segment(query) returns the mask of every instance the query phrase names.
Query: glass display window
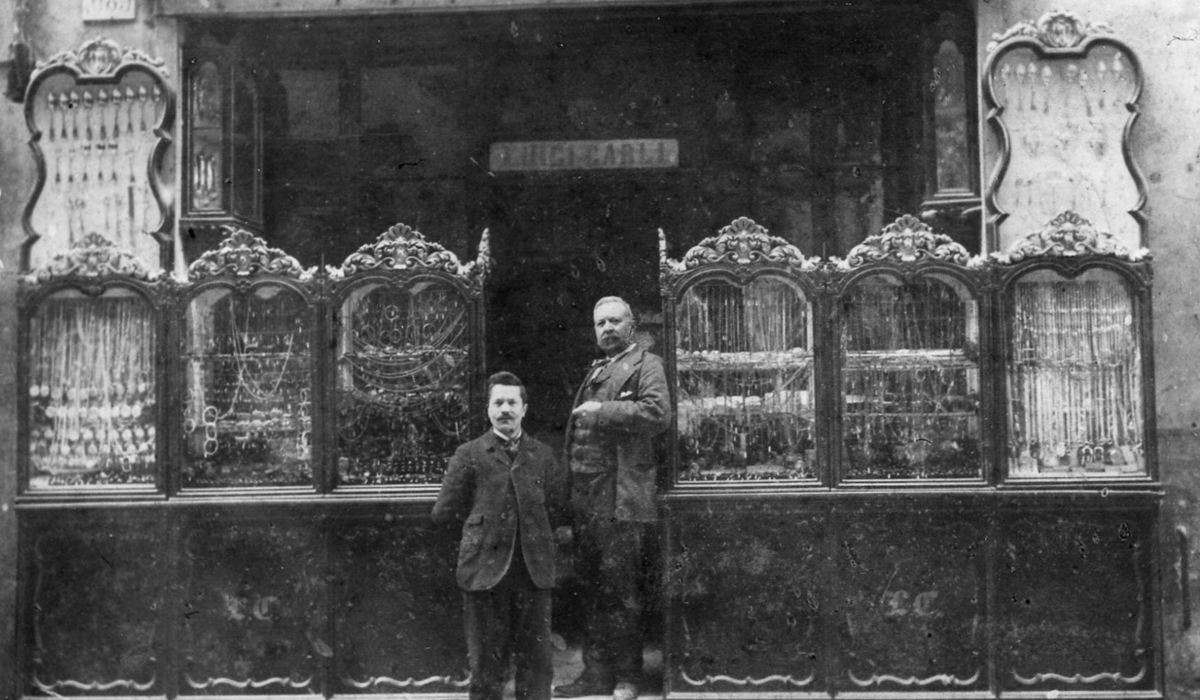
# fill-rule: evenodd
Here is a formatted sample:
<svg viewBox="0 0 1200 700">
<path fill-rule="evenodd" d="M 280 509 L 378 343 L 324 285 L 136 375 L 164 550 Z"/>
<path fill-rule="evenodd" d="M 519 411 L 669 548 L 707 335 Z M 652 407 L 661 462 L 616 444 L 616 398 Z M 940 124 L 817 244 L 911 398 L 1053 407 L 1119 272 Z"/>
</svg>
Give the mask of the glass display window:
<svg viewBox="0 0 1200 700">
<path fill-rule="evenodd" d="M 300 278 L 307 276 L 293 260 L 245 231 L 233 229 L 219 250 L 206 254 L 188 269 L 197 286 L 188 291 L 182 333 L 184 388 L 182 436 L 183 452 L 180 486 L 185 489 L 245 487 L 313 487 L 313 420 L 315 375 L 312 349 L 317 313 Z"/>
<path fill-rule="evenodd" d="M 336 478 L 338 487 L 439 484 L 450 457 L 478 426 L 471 409 L 478 382 L 480 355 L 478 351 L 479 299 L 489 260 L 486 232 L 476 261 L 463 264 L 454 255 L 406 225 L 398 224 L 348 258 L 336 274 L 343 278 L 336 321 L 336 361 L 337 461 Z"/>
<path fill-rule="evenodd" d="M 27 277 L 26 317 L 23 326 L 24 429 L 26 472 L 22 490 L 29 495 L 75 494 L 156 491 L 159 483 L 159 435 L 157 430 L 160 383 L 158 368 L 161 314 L 154 299 L 159 278 L 130 253 L 122 251 L 97 234 L 92 234 Z"/>
<path fill-rule="evenodd" d="M 689 251 L 680 264 L 664 260 L 664 285 L 671 295 L 675 389 L 678 460 L 677 477 L 680 482 L 779 481 L 816 483 L 815 403 L 811 305 L 804 287 L 792 273 L 807 262 L 799 250 L 748 219 L 740 219 Z"/>
<path fill-rule="evenodd" d="M 906 280 L 878 273 L 853 284 L 842 302 L 842 438 L 846 456 L 845 479 L 980 478 L 982 459 L 980 444 L 980 374 L 978 360 L 978 305 L 962 284 L 951 278 L 928 277 Z"/>
<path fill-rule="evenodd" d="M 1124 281 L 1114 271 L 1090 270 L 1071 280 L 1051 270 L 1039 270 L 1023 276 L 1012 286 L 1009 331 L 1011 359 L 1007 379 L 1010 434 L 1009 475 L 1015 477 L 1042 476 L 1063 477 L 1144 473 L 1141 383 L 1141 354 L 1130 295 Z"/>
<path fill-rule="evenodd" d="M 1144 478 L 1150 471 L 1147 450 L 1147 409 L 1144 309 L 1149 296 L 1139 262 L 1147 252 L 1130 250 L 1069 211 L 1051 221 L 1045 228 L 1022 239 L 997 260 L 1018 266 L 1008 272 L 1004 296 L 1004 328 L 1006 363 L 1005 386 L 1008 427 L 1006 459 L 1009 480 Z"/>
<path fill-rule="evenodd" d="M 968 257 L 963 247 L 913 218 L 905 216 L 853 250 L 841 267 L 854 271 L 843 281 L 838 306 L 840 331 L 842 479 L 848 482 L 887 479 L 983 479 L 984 452 L 981 445 L 980 307 L 964 274 Z"/>
</svg>

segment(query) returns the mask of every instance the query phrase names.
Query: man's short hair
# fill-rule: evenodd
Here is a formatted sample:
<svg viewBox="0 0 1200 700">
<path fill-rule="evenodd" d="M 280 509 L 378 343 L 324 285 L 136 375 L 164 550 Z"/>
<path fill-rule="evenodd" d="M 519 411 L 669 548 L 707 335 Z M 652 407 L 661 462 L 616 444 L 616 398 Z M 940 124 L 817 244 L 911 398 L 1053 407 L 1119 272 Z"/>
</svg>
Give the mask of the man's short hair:
<svg viewBox="0 0 1200 700">
<path fill-rule="evenodd" d="M 487 398 L 489 402 L 493 387 L 497 385 L 508 386 L 517 386 L 520 390 L 520 395 L 523 403 L 528 403 L 526 390 L 520 378 L 512 372 L 504 371 L 493 373 L 487 380 Z"/>
<path fill-rule="evenodd" d="M 610 303 L 614 303 L 622 305 L 626 310 L 630 319 L 634 319 L 634 314 L 630 305 L 622 298 L 618 296 L 606 296 L 598 300 L 593 307 L 593 312 L 601 306 Z"/>
</svg>

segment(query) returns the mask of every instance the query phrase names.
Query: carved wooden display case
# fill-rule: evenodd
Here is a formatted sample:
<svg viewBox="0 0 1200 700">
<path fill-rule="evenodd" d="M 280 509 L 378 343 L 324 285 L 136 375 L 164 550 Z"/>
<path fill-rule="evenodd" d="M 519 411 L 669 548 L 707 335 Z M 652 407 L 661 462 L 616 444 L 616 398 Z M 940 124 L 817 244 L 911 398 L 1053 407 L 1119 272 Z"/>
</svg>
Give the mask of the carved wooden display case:
<svg viewBox="0 0 1200 700">
<path fill-rule="evenodd" d="M 22 252 L 22 270 L 39 267 L 91 234 L 98 234 L 154 269 L 169 269 L 173 220 L 171 137 L 175 112 L 174 97 L 162 61 L 106 39 L 92 39 L 74 51 L 63 52 L 40 64 L 30 79 L 25 101 L 25 114 L 39 176 L 22 218 L 26 236 Z"/>
<path fill-rule="evenodd" d="M 329 422 L 336 461 L 334 488 L 380 487 L 401 484 L 437 486 L 455 449 L 480 429 L 479 414 L 483 348 L 481 290 L 491 259 L 485 230 L 476 260 L 464 264 L 453 254 L 406 225 L 398 224 L 380 236 L 376 242 L 362 247 L 331 273 L 335 279 L 330 307 L 333 336 L 333 400 L 337 418 Z"/>
<path fill-rule="evenodd" d="M 681 483 L 768 481 L 817 484 L 815 419 L 817 396 L 813 386 L 816 369 L 813 348 L 813 282 L 802 275 L 817 267 L 796 248 L 750 220 L 742 217 L 693 248 L 678 262 L 667 260 L 665 237 L 660 238 L 669 373 L 674 379 L 674 429 L 671 436 L 675 478 Z"/>
<path fill-rule="evenodd" d="M 120 250 L 97 234 L 89 234 L 24 278 L 21 292 L 20 361 L 18 375 L 20 395 L 20 492 L 25 496 L 115 497 L 122 494 L 159 492 L 162 487 L 161 471 L 164 440 L 161 411 L 164 383 L 161 373 L 162 346 L 165 335 L 163 308 L 163 276 L 129 253 Z"/>
<path fill-rule="evenodd" d="M 24 278 L 20 294 L 19 439 L 20 606 L 18 656 L 22 695 L 140 696 L 171 697 L 216 694 L 447 694 L 466 688 L 460 597 L 453 578 L 458 534 L 427 519 L 449 440 L 467 440 L 480 425 L 481 293 L 490 258 L 485 233 L 478 258 L 467 264 L 401 223 L 336 268 L 305 270 L 290 256 L 243 229 L 228 227 L 222 244 L 190 265 L 187 280 L 169 278 L 94 233 Z M 411 455 L 433 463 L 425 471 L 385 472 L 376 481 L 352 480 L 363 471 L 337 472 L 339 454 L 353 460 L 383 448 L 368 439 L 339 441 L 339 401 L 359 401 L 355 369 L 379 367 L 335 351 L 335 343 L 375 338 L 394 387 L 431 394 L 444 403 L 442 414 L 423 402 L 385 415 L 390 420 L 453 426 L 452 435 L 419 433 L 423 441 L 387 441 L 387 458 L 402 466 Z M 428 355 L 442 358 L 435 372 L 418 360 Z"/>
<path fill-rule="evenodd" d="M 1150 272 L 1145 250 L 1133 250 L 1067 211 L 1000 254 L 969 257 L 962 246 L 911 217 L 903 217 L 854 248 L 845 259 L 810 259 L 747 220 L 739 220 L 674 262 L 661 255 L 668 325 L 668 373 L 679 411 L 672 486 L 664 498 L 665 694 L 668 698 L 739 697 L 815 698 L 952 698 L 1067 693 L 1096 698 L 1163 697 L 1156 535 L 1161 495 L 1154 455 L 1150 346 Z M 739 396 L 739 423 L 726 419 L 725 398 L 693 401 L 708 372 L 747 372 L 713 340 L 737 335 L 694 331 L 713 316 L 714 300 L 748 299 L 755 282 L 782 278 L 820 322 L 785 345 L 805 348 L 792 362 L 815 367 L 805 387 L 816 402 L 790 405 L 794 422 L 808 422 L 816 453 L 809 482 L 755 464 L 749 455 L 772 455 L 771 440 L 729 430 L 724 453 L 689 453 L 688 440 L 706 420 L 739 427 L 755 416 Z M 768 315 L 774 321 L 789 318 L 775 299 Z"/>
</svg>

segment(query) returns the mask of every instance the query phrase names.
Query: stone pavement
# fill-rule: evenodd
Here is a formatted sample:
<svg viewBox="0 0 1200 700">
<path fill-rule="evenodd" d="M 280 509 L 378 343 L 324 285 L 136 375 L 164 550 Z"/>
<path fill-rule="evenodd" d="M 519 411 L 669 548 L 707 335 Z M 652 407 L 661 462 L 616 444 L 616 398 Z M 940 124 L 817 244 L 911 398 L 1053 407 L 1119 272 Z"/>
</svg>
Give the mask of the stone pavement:
<svg viewBox="0 0 1200 700">
<path fill-rule="evenodd" d="M 553 634 L 554 686 L 573 681 L 583 671 L 582 652 L 579 646 L 569 646 L 559 634 Z M 656 647 L 647 647 L 643 654 L 644 678 L 639 697 L 646 700 L 655 700 L 662 697 L 662 687 L 663 659 L 661 650 Z M 505 700 L 515 699 L 514 682 L 510 679 L 505 690 Z M 578 700 L 610 700 L 610 696 L 587 696 Z"/>
</svg>

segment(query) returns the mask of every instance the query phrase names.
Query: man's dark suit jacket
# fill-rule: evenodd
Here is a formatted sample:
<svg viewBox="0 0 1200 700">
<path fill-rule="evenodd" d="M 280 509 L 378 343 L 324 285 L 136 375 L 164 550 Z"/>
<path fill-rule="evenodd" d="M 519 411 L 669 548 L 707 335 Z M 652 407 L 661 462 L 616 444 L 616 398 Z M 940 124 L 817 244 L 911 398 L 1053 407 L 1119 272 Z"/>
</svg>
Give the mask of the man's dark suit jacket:
<svg viewBox="0 0 1200 700">
<path fill-rule="evenodd" d="M 601 402 L 599 410 L 580 416 L 572 415 L 567 425 L 564 462 L 572 469 L 578 468 L 571 461 L 576 427 L 592 432 L 594 441 L 615 455 L 615 471 L 604 481 L 601 499 L 607 502 L 591 504 L 600 508 L 596 515 L 634 522 L 653 522 L 657 519 L 656 488 L 658 462 L 653 439 L 671 425 L 671 407 L 669 391 L 661 357 L 634 346 L 628 353 L 586 377 L 576 394 L 574 407 L 589 399 Z"/>
<path fill-rule="evenodd" d="M 486 434 L 459 447 L 449 463 L 432 515 L 434 522 L 443 523 L 464 519 L 457 570 L 457 582 L 466 591 L 490 590 L 502 579 L 510 566 L 516 536 L 520 536 L 520 548 L 534 586 L 551 589 L 555 582 L 555 553 L 554 526 L 569 523 L 568 475 L 549 447 L 526 434 L 522 438 L 515 458 L 510 461 L 495 433 L 489 430 Z"/>
</svg>

